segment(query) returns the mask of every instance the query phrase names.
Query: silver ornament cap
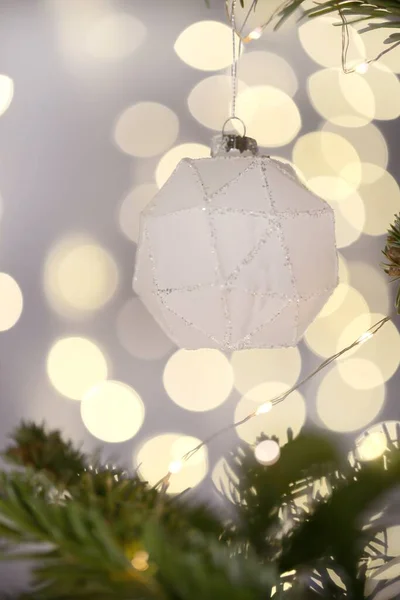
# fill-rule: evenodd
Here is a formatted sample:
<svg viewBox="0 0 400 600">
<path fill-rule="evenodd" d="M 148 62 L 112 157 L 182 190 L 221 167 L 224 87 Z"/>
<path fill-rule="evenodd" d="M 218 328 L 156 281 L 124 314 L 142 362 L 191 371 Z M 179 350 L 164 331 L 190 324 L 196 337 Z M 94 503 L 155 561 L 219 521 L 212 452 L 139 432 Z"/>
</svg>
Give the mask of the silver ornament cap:
<svg viewBox="0 0 400 600">
<path fill-rule="evenodd" d="M 241 156 L 246 157 L 257 156 L 259 152 L 257 142 L 255 139 L 245 136 L 240 136 L 236 134 L 228 134 L 224 133 L 213 137 L 211 145 L 211 156 L 212 158 L 224 156 Z"/>
</svg>

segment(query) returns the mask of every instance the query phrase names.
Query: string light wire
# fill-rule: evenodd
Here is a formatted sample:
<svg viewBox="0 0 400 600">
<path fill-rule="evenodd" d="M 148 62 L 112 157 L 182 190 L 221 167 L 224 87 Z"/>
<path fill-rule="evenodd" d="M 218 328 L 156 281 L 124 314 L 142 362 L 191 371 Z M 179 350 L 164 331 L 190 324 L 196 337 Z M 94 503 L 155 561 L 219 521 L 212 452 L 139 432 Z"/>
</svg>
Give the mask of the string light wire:
<svg viewBox="0 0 400 600">
<path fill-rule="evenodd" d="M 342 9 L 338 7 L 338 11 L 341 21 L 341 62 L 342 70 L 345 74 L 358 73 L 365 73 L 370 64 L 376 62 L 386 54 L 391 51 L 400 44 L 400 40 L 391 44 L 388 48 L 386 48 L 379 53 L 374 58 L 366 60 L 352 68 L 348 67 L 347 60 L 350 43 L 349 23 Z M 357 19 L 351 22 L 354 23 L 365 19 Z M 363 66 L 363 70 L 359 69 Z"/>
<path fill-rule="evenodd" d="M 182 456 L 180 460 L 171 463 L 169 472 L 156 484 L 156 488 L 161 485 L 162 490 L 166 492 L 172 475 L 179 472 L 185 463 L 193 457 L 198 451 L 207 446 L 218 437 L 238 427 L 252 419 L 271 410 L 273 407 L 282 402 L 290 395 L 308 382 L 333 362 L 353 349 L 365 343 L 375 335 L 391 318 L 387 316 L 377 322 L 349 345 L 339 351 L 322 362 L 308 375 L 282 394 L 267 401 L 261 405 L 254 411 L 242 419 L 224 427 L 210 435 L 210 436 Z"/>
</svg>

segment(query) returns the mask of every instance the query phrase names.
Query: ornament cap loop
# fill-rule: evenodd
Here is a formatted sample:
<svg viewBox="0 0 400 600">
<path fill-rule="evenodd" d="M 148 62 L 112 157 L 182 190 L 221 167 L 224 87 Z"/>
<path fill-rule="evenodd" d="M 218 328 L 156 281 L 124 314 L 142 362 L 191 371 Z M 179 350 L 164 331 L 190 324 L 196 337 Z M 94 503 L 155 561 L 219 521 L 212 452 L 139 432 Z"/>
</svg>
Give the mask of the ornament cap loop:
<svg viewBox="0 0 400 600">
<path fill-rule="evenodd" d="M 258 146 L 256 140 L 252 138 L 235 134 L 228 134 L 224 133 L 221 135 L 215 136 L 212 141 L 211 150 L 211 157 L 240 155 L 245 156 L 258 156 Z"/>
<path fill-rule="evenodd" d="M 225 121 L 222 127 L 222 134 L 223 136 L 226 135 L 226 125 L 232 121 L 237 121 L 242 125 L 243 129 L 243 133 L 241 137 L 246 137 L 246 131 L 247 133 L 246 126 L 243 120 L 238 117 L 234 116 L 231 116 Z"/>
</svg>

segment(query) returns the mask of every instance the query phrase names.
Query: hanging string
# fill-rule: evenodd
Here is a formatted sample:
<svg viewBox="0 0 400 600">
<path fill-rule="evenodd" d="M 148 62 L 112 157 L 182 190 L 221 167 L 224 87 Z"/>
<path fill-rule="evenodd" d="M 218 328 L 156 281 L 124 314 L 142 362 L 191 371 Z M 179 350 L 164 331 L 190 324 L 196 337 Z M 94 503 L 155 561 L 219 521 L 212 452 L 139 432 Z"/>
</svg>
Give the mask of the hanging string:
<svg viewBox="0 0 400 600">
<path fill-rule="evenodd" d="M 237 65 L 236 42 L 236 18 L 235 14 L 236 4 L 236 0 L 232 0 L 231 11 L 232 46 L 232 62 L 231 71 L 232 93 L 231 119 L 236 119 L 236 109 L 237 87 Z M 240 56 L 241 46 L 241 41 L 240 39 L 238 53 Z"/>
</svg>

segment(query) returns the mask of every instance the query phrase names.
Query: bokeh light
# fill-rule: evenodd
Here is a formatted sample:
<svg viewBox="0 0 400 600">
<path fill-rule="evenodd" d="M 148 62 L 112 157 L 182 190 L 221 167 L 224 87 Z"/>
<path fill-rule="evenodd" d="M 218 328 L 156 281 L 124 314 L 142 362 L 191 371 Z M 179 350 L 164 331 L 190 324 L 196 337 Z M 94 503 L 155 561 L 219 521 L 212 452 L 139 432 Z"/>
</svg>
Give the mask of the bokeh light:
<svg viewBox="0 0 400 600">
<path fill-rule="evenodd" d="M 221 131 L 224 124 L 230 114 L 230 109 L 232 101 L 232 83 L 230 77 L 223 75 L 213 75 L 199 82 L 191 91 L 188 97 L 188 105 L 190 112 L 195 119 L 204 126 L 214 130 Z M 239 80 L 237 89 L 240 93 L 246 86 Z M 212 97 L 212 102 L 209 101 Z"/>
<path fill-rule="evenodd" d="M 349 285 L 347 290 L 343 287 L 341 291 L 342 296 L 341 301 L 338 307 L 327 315 L 323 313 L 310 325 L 305 334 L 304 338 L 309 348 L 315 353 L 323 357 L 328 357 L 345 347 L 349 343 L 353 342 L 359 336 L 370 326 L 370 319 L 368 305 L 363 296 L 356 289 Z M 369 316 L 361 323 L 357 323 L 354 327 L 354 320 L 361 314 Z M 350 326 L 349 332 L 347 332 L 345 339 L 342 337 L 343 331 Z M 350 339 L 350 333 L 354 336 Z"/>
<path fill-rule="evenodd" d="M 355 441 L 355 450 L 349 453 L 348 459 L 352 467 L 356 466 L 356 460 L 374 460 L 379 457 L 389 448 L 395 447 L 398 448 L 400 439 L 400 421 L 383 421 L 371 425 L 358 436 Z M 373 515 L 369 520 L 370 523 L 376 521 L 382 517 L 384 513 L 383 511 Z M 394 541 L 395 551 L 397 554 L 397 543 L 400 543 L 400 538 L 398 542 Z M 391 550 L 388 546 L 388 556 L 391 556 Z M 380 532 L 377 536 L 378 539 L 382 539 Z M 398 532 L 393 532 L 400 534 L 400 527 Z M 360 454 L 360 447 L 362 449 Z"/>
<path fill-rule="evenodd" d="M 339 67 L 341 63 L 342 32 L 341 21 L 339 17 L 327 15 L 313 19 L 307 19 L 298 29 L 299 39 L 306 53 L 318 64 L 325 67 Z M 347 57 L 349 64 L 352 62 L 357 63 L 362 62 L 366 56 L 365 52 L 364 39 L 351 25 L 348 25 L 349 39 L 349 45 Z"/>
<path fill-rule="evenodd" d="M 374 92 L 365 77 L 356 73 L 347 74 L 338 68 L 320 70 L 308 77 L 307 89 L 310 100 L 316 111 L 326 120 L 343 127 L 362 127 L 369 123 L 376 114 L 376 104 Z"/>
<path fill-rule="evenodd" d="M 383 407 L 385 399 L 385 384 L 369 389 L 357 389 L 347 384 L 341 376 L 339 369 L 336 365 L 326 374 L 318 388 L 317 399 L 317 410 L 319 418 L 327 428 L 337 432 L 346 432 L 355 431 L 364 427 L 374 420 Z"/>
<path fill-rule="evenodd" d="M 349 288 L 349 282 L 350 276 L 347 262 L 342 255 L 338 252 L 338 276 L 339 282 L 329 299 L 320 312 L 318 316 L 319 318 L 328 316 L 337 310 L 341 306 L 344 301 Z"/>
<path fill-rule="evenodd" d="M 251 444 L 253 444 L 259 435 L 263 433 L 269 436 L 276 436 L 281 446 L 288 442 L 288 429 L 290 429 L 294 438 L 298 435 L 305 422 L 306 416 L 306 408 L 304 400 L 302 396 L 298 391 L 295 391 L 282 402 L 274 407 L 267 413 L 256 416 L 245 423 L 236 428 L 237 433 L 240 438 Z M 272 381 L 260 384 L 251 390 L 244 396 L 240 400 L 236 408 L 234 418 L 235 422 L 243 419 L 254 411 L 262 404 L 283 393 L 289 389 L 288 385 L 281 382 Z"/>
<path fill-rule="evenodd" d="M 6 75 L 0 74 L 0 115 L 4 114 L 9 107 L 12 101 L 14 93 L 14 84 L 12 79 Z"/>
<path fill-rule="evenodd" d="M 325 177 L 324 197 L 328 196 L 330 200 L 342 200 L 349 197 L 352 193 L 356 191 L 361 181 L 362 173 L 361 161 L 357 152 L 353 145 L 341 135 L 325 131 L 315 131 L 299 137 L 294 144 L 292 156 L 293 163 L 303 176 L 306 184 L 313 192 L 312 181 L 318 181 L 318 187 L 314 193 L 321 193 L 321 177 Z M 352 165 L 351 171 L 348 166 Z"/>
<path fill-rule="evenodd" d="M 126 109 L 119 117 L 116 123 L 114 133 L 114 139 L 119 148 L 124 152 L 132 156 L 144 158 L 156 156 L 164 152 L 173 145 L 178 136 L 179 130 L 179 120 L 175 113 L 167 107 L 161 104 L 153 102 L 140 102 Z"/>
<path fill-rule="evenodd" d="M 181 60 L 190 66 L 197 69 L 205 71 L 210 71 L 219 70 L 231 64 L 232 60 L 232 33 L 229 26 L 217 21 L 210 20 L 197 22 L 189 26 L 180 34 L 175 43 L 174 50 Z M 237 49 L 239 45 L 239 38 L 237 38 Z"/>
<path fill-rule="evenodd" d="M 389 321 L 373 336 L 364 343 L 358 346 L 339 359 L 339 361 L 345 361 L 354 356 L 360 359 L 370 360 L 380 371 L 384 381 L 388 381 L 398 369 L 400 362 L 400 335 L 397 328 L 393 322 Z M 341 347 L 349 342 L 350 338 L 355 339 L 364 332 L 371 326 L 381 320 L 385 316 L 379 313 L 360 313 L 354 317 L 354 321 L 348 322 L 347 327 L 343 327 L 337 343 L 337 348 Z"/>
<path fill-rule="evenodd" d="M 237 115 L 246 123 L 247 135 L 256 139 L 261 147 L 277 147 L 286 145 L 296 137 L 301 127 L 301 117 L 298 108 L 290 96 L 280 89 L 270 86 L 261 86 L 250 87 L 238 94 L 237 101 Z"/>
<path fill-rule="evenodd" d="M 86 392 L 82 399 L 81 406 L 81 415 L 83 422 L 90 433 L 100 440 L 111 443 L 123 442 L 134 437 L 142 425 L 144 418 L 144 405 L 138 393 L 132 388 L 124 383 L 118 381 L 106 380 Z"/>
<path fill-rule="evenodd" d="M 119 213 L 119 220 L 120 228 L 127 238 L 136 243 L 139 241 L 140 223 L 140 219 L 141 213 L 154 197 L 158 190 L 158 187 L 152 183 L 146 183 L 137 186 L 125 197 L 121 205 Z"/>
<path fill-rule="evenodd" d="M 254 453 L 255 457 L 258 462 L 263 465 L 268 466 L 275 464 L 279 460 L 280 456 L 280 447 L 278 443 L 273 440 L 264 440 L 256 445 Z"/>
<path fill-rule="evenodd" d="M 108 0 L 68 0 L 68 2 L 53 2 L 49 0 L 44 0 L 45 8 L 53 13 L 56 30 L 56 41 L 63 59 L 71 66 L 82 72 L 82 68 L 86 71 L 89 63 L 91 69 L 95 60 L 100 67 L 131 55 L 143 42 L 146 36 L 146 28 L 137 18 L 126 12 L 119 12 L 112 6 Z"/>
<path fill-rule="evenodd" d="M 166 365 L 163 376 L 164 387 L 170 398 L 181 407 L 191 411 L 207 411 L 215 408 L 224 402 L 231 393 L 233 385 L 233 370 L 230 363 L 224 354 L 217 350 L 211 349 L 201 349 L 194 351 L 189 351 L 181 349 L 172 355 Z"/>
<path fill-rule="evenodd" d="M 321 176 L 323 177 L 315 177 L 307 181 L 307 186 L 316 194 L 328 202 L 334 211 L 335 215 L 335 224 L 336 244 L 338 248 L 343 248 L 352 244 L 360 238 L 364 227 L 366 218 L 364 204 L 359 194 L 353 191 L 347 182 L 341 178 Z"/>
<path fill-rule="evenodd" d="M 202 441 L 197 438 L 172 433 L 155 436 L 147 440 L 138 450 L 134 459 L 134 465 L 143 479 L 151 485 L 157 484 L 168 473 L 170 464 L 181 459 L 186 453 L 194 449 Z M 171 476 L 168 492 L 173 494 L 181 492 L 189 488 L 193 488 L 203 480 L 208 471 L 208 453 L 206 448 L 202 447 L 199 451 L 194 454 L 187 462 L 183 462 L 180 470 Z"/>
<path fill-rule="evenodd" d="M 102 352 L 95 343 L 85 338 L 79 337 L 69 337 L 58 340 L 52 347 L 47 358 L 47 371 L 49 379 L 56 390 L 61 394 L 69 398 L 76 400 L 81 400 L 84 394 L 107 378 L 108 372 L 107 362 Z"/>
<path fill-rule="evenodd" d="M 170 150 L 162 157 L 157 166 L 155 176 L 158 187 L 161 188 L 168 179 L 182 158 L 190 158 L 194 159 L 201 158 L 210 158 L 210 148 L 202 144 L 194 143 L 186 143 L 174 147 Z"/>
<path fill-rule="evenodd" d="M 63 316 L 72 317 L 82 317 L 103 307 L 113 296 L 118 286 L 118 271 L 115 261 L 109 253 L 93 239 L 89 238 L 71 236 L 58 242 L 51 251 L 46 261 L 44 273 L 44 286 L 47 299 L 54 310 Z"/>
<path fill-rule="evenodd" d="M 385 138 L 376 125 L 370 123 L 362 127 L 343 128 L 327 122 L 322 126 L 322 131 L 342 136 L 353 146 L 357 153 L 358 157 L 357 164 L 360 160 L 362 164 L 362 180 L 364 181 L 369 176 L 378 178 L 375 169 L 365 168 L 364 162 L 373 165 L 377 165 L 383 169 L 387 168 L 389 152 Z M 354 170 L 351 162 L 348 167 L 346 166 L 341 170 L 345 175 L 347 170 L 351 174 Z M 359 172 L 359 164 L 356 171 L 358 177 L 355 182 L 356 186 L 360 183 Z"/>
<path fill-rule="evenodd" d="M 355 354 L 355 357 L 337 363 L 339 374 L 348 385 L 353 388 L 362 390 L 375 388 L 384 384 L 383 376 L 379 368 L 370 360 L 359 358 Z"/>
<path fill-rule="evenodd" d="M 367 430 L 356 440 L 355 445 L 356 449 L 355 452 L 358 459 L 362 462 L 366 462 L 375 460 L 384 454 L 387 448 L 387 439 L 385 433 L 381 431 L 369 431 Z"/>
<path fill-rule="evenodd" d="M 363 201 L 365 208 L 366 219 L 364 227 L 364 233 L 374 236 L 385 235 L 389 225 L 393 220 L 395 214 L 399 211 L 400 201 L 400 191 L 397 183 L 393 176 L 386 171 L 382 169 L 380 177 L 369 183 L 362 182 L 359 188 L 359 193 Z M 379 171 L 379 166 L 374 168 Z"/>
<path fill-rule="evenodd" d="M 360 291 L 363 295 L 368 304 L 369 308 L 371 312 L 387 314 L 390 310 L 391 300 L 389 296 L 389 289 L 387 277 L 377 263 L 375 268 L 374 265 L 364 261 L 349 261 L 348 266 L 351 285 Z"/>
<path fill-rule="evenodd" d="M 277 380 L 290 386 L 294 385 L 298 379 L 301 369 L 301 354 L 297 347 L 295 348 L 267 349 L 256 349 L 237 351 L 232 353 L 231 362 L 234 373 L 234 386 L 241 394 L 245 394 L 255 387 L 269 380 Z"/>
<path fill-rule="evenodd" d="M 260 51 L 254 51 L 243 53 L 238 62 L 238 71 L 241 81 L 248 86 L 269 86 L 280 89 L 291 97 L 294 96 L 298 88 L 298 83 L 296 74 L 290 64 L 282 57 L 272 52 Z"/>
<path fill-rule="evenodd" d="M 18 284 L 11 276 L 6 273 L 0 273 L 0 332 L 6 331 L 12 328 L 17 322 L 22 314 L 23 306 L 23 296 L 20 288 Z"/>
<path fill-rule="evenodd" d="M 117 319 L 117 332 L 118 338 L 123 347 L 133 356 L 140 359 L 155 360 L 162 358 L 172 350 L 175 346 L 173 342 L 168 338 L 147 310 L 139 298 L 131 298 L 123 307 L 119 313 Z"/>
<path fill-rule="evenodd" d="M 94 21 L 87 32 L 86 45 L 88 53 L 94 57 L 104 60 L 112 60 L 124 58 L 133 53 L 143 42 L 146 36 L 146 27 L 137 19 L 132 14 L 113 12 Z"/>
<path fill-rule="evenodd" d="M 368 71 L 362 77 L 369 86 L 373 93 L 375 101 L 374 119 L 387 120 L 396 119 L 400 113 L 400 83 L 397 76 L 387 67 L 378 62 L 370 65 Z"/>
</svg>

